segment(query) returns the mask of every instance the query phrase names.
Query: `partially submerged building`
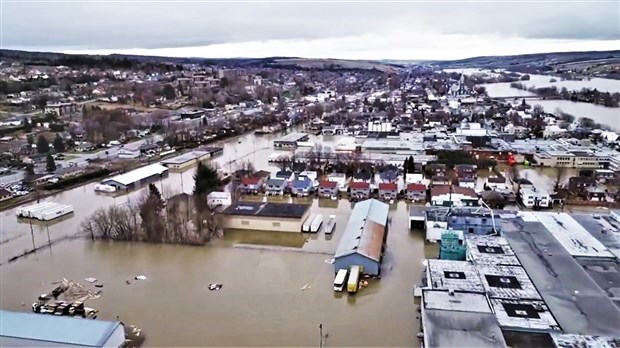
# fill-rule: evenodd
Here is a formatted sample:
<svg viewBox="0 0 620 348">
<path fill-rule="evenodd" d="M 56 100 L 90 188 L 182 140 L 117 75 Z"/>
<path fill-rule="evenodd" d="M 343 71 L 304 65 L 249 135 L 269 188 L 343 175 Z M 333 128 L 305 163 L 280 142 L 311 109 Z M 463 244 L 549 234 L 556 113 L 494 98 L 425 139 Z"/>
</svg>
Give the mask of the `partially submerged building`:
<svg viewBox="0 0 620 348">
<path fill-rule="evenodd" d="M 223 227 L 233 229 L 258 230 L 269 231 L 292 232 L 301 232 L 303 222 L 308 218 L 310 211 L 310 204 L 304 204 L 275 203 L 263 202 L 236 202 L 223 211 L 222 216 Z"/>
<path fill-rule="evenodd" d="M 143 186 L 160 179 L 165 178 L 168 174 L 168 168 L 158 163 L 147 165 L 147 166 L 136 169 L 126 173 L 122 174 L 103 180 L 101 184 L 115 187 L 118 190 L 127 190 Z"/>
<path fill-rule="evenodd" d="M 374 199 L 371 199 L 356 203 L 354 208 L 351 213 L 350 217 L 334 256 L 335 260 L 334 265 L 336 271 L 340 269 L 347 269 L 354 265 L 359 265 L 363 267 L 362 273 L 375 276 L 379 276 L 384 246 L 387 238 L 388 227 L 389 205 Z"/>
<path fill-rule="evenodd" d="M 126 343 L 123 323 L 115 321 L 92 320 L 62 316 L 45 315 L 34 313 L 25 313 L 0 310 L 0 347 L 108 347 L 124 347 Z"/>
</svg>

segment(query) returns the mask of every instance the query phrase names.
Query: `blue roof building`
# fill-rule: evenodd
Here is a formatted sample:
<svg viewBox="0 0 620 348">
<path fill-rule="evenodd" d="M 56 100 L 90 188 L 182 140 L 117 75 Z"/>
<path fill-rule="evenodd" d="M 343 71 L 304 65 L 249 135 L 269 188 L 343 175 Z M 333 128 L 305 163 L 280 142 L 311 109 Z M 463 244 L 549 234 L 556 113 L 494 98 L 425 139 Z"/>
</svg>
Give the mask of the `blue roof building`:
<svg viewBox="0 0 620 348">
<path fill-rule="evenodd" d="M 304 196 L 309 194 L 313 187 L 313 182 L 309 178 L 302 176 L 295 180 L 290 184 L 292 194 L 296 195 L 300 195 Z"/>
<path fill-rule="evenodd" d="M 120 322 L 116 322 L 66 317 L 32 313 L 13 312 L 0 310 L 0 347 L 122 347 L 125 343 L 124 327 Z"/>
<path fill-rule="evenodd" d="M 387 238 L 387 232 L 389 209 L 389 205 L 374 199 L 370 199 L 356 203 L 352 211 L 344 233 L 340 241 L 334 256 L 335 260 L 334 264 L 336 273 L 339 269 L 347 269 L 354 265 L 359 265 L 363 267 L 363 273 L 375 276 L 379 275 L 384 246 Z"/>
</svg>

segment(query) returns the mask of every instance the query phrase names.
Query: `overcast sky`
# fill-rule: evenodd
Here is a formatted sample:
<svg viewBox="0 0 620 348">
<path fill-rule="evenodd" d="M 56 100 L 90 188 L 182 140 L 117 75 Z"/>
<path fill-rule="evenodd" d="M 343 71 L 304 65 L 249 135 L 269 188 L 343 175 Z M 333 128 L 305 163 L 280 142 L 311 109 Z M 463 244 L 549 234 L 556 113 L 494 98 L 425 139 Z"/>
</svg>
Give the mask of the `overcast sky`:
<svg viewBox="0 0 620 348">
<path fill-rule="evenodd" d="M 441 2 L 402 1 L 398 2 L 257 1 L 231 2 L 188 1 L 52 0 L 2 0 L 1 37 L 2 48 L 75 53 L 119 53 L 203 57 L 248 57 L 293 56 L 315 58 L 380 59 L 453 59 L 485 55 L 500 55 L 560 51 L 611 50 L 620 49 L 620 1 L 586 2 L 551 1 L 539 2 L 520 0 L 511 1 Z"/>
</svg>

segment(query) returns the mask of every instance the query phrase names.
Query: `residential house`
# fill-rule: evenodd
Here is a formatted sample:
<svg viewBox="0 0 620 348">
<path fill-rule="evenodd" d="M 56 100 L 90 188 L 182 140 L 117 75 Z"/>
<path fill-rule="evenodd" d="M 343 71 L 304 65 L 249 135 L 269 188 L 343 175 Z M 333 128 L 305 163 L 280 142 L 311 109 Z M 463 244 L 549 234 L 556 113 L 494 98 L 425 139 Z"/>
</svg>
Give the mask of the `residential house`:
<svg viewBox="0 0 620 348">
<path fill-rule="evenodd" d="M 295 176 L 293 172 L 289 171 L 280 171 L 275 174 L 275 178 L 280 179 L 282 179 L 288 182 L 290 182 L 294 180 L 295 178 Z"/>
<path fill-rule="evenodd" d="M 247 194 L 257 194 L 262 191 L 263 187 L 263 183 L 265 181 L 259 177 L 246 177 L 241 179 L 241 184 L 239 185 L 239 189 L 242 193 Z"/>
<path fill-rule="evenodd" d="M 328 198 L 335 197 L 338 195 L 339 191 L 339 186 L 338 182 L 332 181 L 322 181 L 319 183 L 318 190 L 318 196 L 322 198 Z"/>
<path fill-rule="evenodd" d="M 603 189 L 598 187 L 591 187 L 586 190 L 586 198 L 591 201 L 606 201 L 607 192 Z"/>
<path fill-rule="evenodd" d="M 450 185 L 439 185 L 431 188 L 431 205 L 436 206 L 451 206 L 455 207 L 474 206 L 479 206 L 479 200 L 477 195 L 473 189 Z"/>
<path fill-rule="evenodd" d="M 476 165 L 464 164 L 459 164 L 454 166 L 454 170 L 460 180 L 460 178 L 476 179 L 477 177 L 477 167 Z"/>
<path fill-rule="evenodd" d="M 551 207 L 551 198 L 547 191 L 536 188 L 532 186 L 522 186 L 519 193 L 521 198 L 522 204 L 527 208 L 535 208 L 533 209 L 542 208 L 547 208 Z"/>
<path fill-rule="evenodd" d="M 492 177 L 487 177 L 486 180 L 486 186 L 492 190 L 497 191 L 502 191 L 507 189 L 506 178 L 502 176 L 496 176 Z"/>
<path fill-rule="evenodd" d="M 306 177 L 301 176 L 296 179 L 292 181 L 290 185 L 291 193 L 296 196 L 307 196 L 312 193 L 313 187 L 313 183 L 310 179 Z"/>
<path fill-rule="evenodd" d="M 398 194 L 398 187 L 396 183 L 390 182 L 383 182 L 385 183 L 380 183 L 378 186 L 379 194 L 379 198 L 385 200 L 393 200 L 397 198 Z"/>
<path fill-rule="evenodd" d="M 425 201 L 426 199 L 426 186 L 422 184 L 412 183 L 411 183 L 407 185 L 406 190 L 406 195 L 407 199 L 414 202 L 421 201 Z"/>
<path fill-rule="evenodd" d="M 431 181 L 433 186 L 442 185 L 449 185 L 451 184 L 450 180 L 447 176 L 443 176 L 437 175 L 431 178 Z"/>
<path fill-rule="evenodd" d="M 458 185 L 461 187 L 466 188 L 475 189 L 476 184 L 476 180 L 474 178 L 464 177 L 459 177 L 458 180 Z"/>
<path fill-rule="evenodd" d="M 358 200 L 362 200 L 367 199 L 370 197 L 370 183 L 366 182 L 358 181 L 354 181 L 349 184 L 349 195 L 350 199 Z"/>
<path fill-rule="evenodd" d="M 266 183 L 266 191 L 267 195 L 283 195 L 287 184 L 287 181 L 283 179 L 269 179 Z"/>
<path fill-rule="evenodd" d="M 93 144 L 89 142 L 83 142 L 79 144 L 76 149 L 79 152 L 83 152 L 92 151 L 96 149 L 96 146 Z"/>
<path fill-rule="evenodd" d="M 430 163 L 426 165 L 426 170 L 433 174 L 430 176 L 446 176 L 447 170 L 447 169 L 445 164 L 437 163 Z"/>
<path fill-rule="evenodd" d="M 9 191 L 3 188 L 0 188 L 0 201 L 4 201 L 12 198 L 13 196 L 12 192 Z"/>
<path fill-rule="evenodd" d="M 381 172 L 380 172 L 379 176 L 381 181 L 385 183 L 393 183 L 397 181 L 398 179 L 398 170 L 395 168 L 390 168 L 392 169 L 387 169 Z"/>
<path fill-rule="evenodd" d="M 568 183 L 568 190 L 574 195 L 581 195 L 585 196 L 587 189 L 597 187 L 597 181 L 594 177 L 582 176 L 576 176 L 569 178 Z"/>
<path fill-rule="evenodd" d="M 327 181 L 329 181 L 338 183 L 338 189 L 344 189 L 347 185 L 348 181 L 346 175 L 347 174 L 335 172 L 327 175 Z"/>
<path fill-rule="evenodd" d="M 271 173 L 267 171 L 261 170 L 260 170 L 253 174 L 253 178 L 254 177 L 260 178 L 263 182 L 263 183 L 270 179 L 271 177 Z"/>
<path fill-rule="evenodd" d="M 353 175 L 353 181 L 355 182 L 359 182 L 370 183 L 372 178 L 372 175 L 370 171 L 364 170 L 360 170 L 362 171 L 359 171 Z"/>
</svg>

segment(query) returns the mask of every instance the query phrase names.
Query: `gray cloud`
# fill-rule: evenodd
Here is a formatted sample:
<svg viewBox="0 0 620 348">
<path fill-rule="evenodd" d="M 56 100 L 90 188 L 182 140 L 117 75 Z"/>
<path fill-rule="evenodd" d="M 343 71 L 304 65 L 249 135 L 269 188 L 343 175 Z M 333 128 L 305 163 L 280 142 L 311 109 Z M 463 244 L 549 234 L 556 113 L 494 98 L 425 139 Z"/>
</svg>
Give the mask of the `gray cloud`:
<svg viewBox="0 0 620 348">
<path fill-rule="evenodd" d="M 301 3 L 269 3 L 259 2 L 217 3 L 183 2 L 151 3 L 144 1 L 120 2 L 50 2 L 4 2 L 2 17 L 2 41 L 5 48 L 17 47 L 57 49 L 116 49 L 202 46 L 223 43 L 286 39 L 303 39 L 307 40 L 373 34 L 382 35 L 396 30 L 416 35 L 429 32 L 451 34 L 483 34 L 529 38 L 571 39 L 580 40 L 620 40 L 620 2 L 593 3 L 546 3 L 516 2 L 476 3 L 332 3 L 325 2 Z"/>
</svg>

